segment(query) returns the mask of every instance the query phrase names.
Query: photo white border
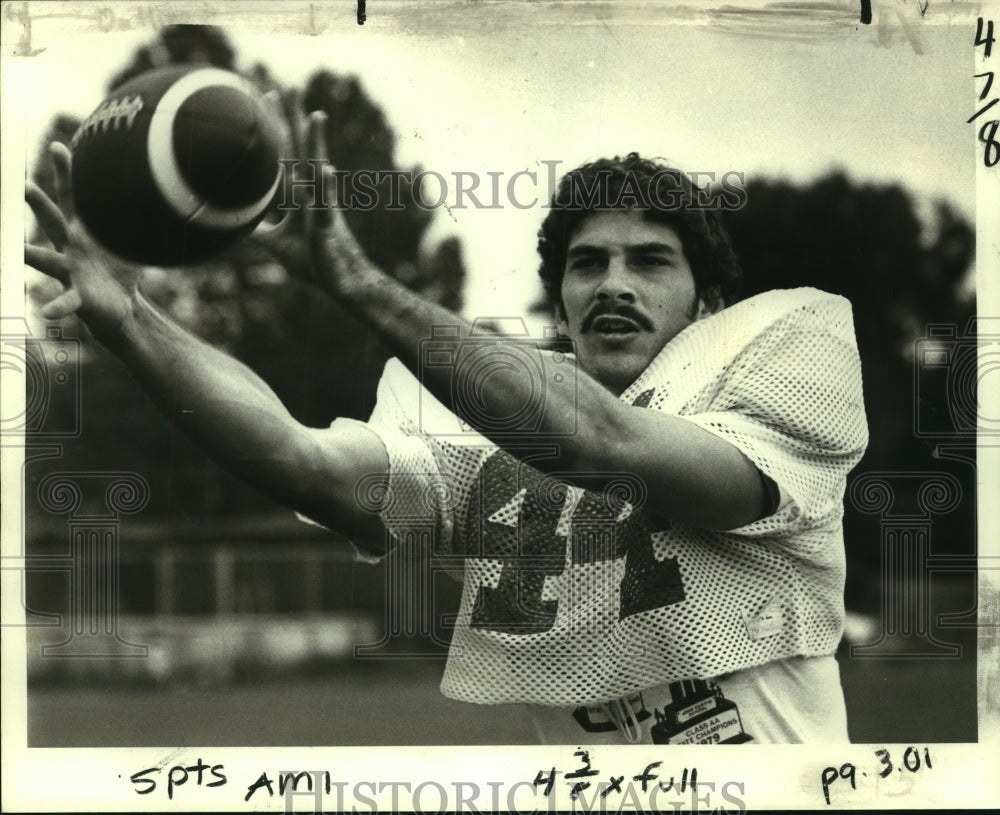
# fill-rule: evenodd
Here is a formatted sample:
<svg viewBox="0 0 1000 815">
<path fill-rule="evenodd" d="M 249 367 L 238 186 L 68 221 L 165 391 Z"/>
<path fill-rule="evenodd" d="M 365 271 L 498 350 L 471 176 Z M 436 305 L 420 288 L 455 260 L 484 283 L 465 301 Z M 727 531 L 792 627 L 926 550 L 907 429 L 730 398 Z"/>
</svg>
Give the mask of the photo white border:
<svg viewBox="0 0 1000 815">
<path fill-rule="evenodd" d="M 283 799 L 255 796 L 244 804 L 245 789 L 265 770 L 275 781 L 279 771 L 325 769 L 348 781 L 452 784 L 502 782 L 508 787 L 533 780 L 539 768 L 557 765 L 565 769 L 575 747 L 332 748 L 30 749 L 26 746 L 24 629 L 15 625 L 3 628 L 3 811 L 283 811 Z M 23 129 L 31 100 L 25 97 L 27 59 L 59 36 L 99 36 L 102 31 L 150 26 L 132 3 L 7 3 L 2 6 L 2 173 L 0 203 L 3 221 L 2 264 L 2 316 L 18 316 L 23 309 L 23 181 L 34 144 L 24 144 Z M 998 701 L 1000 694 L 1000 648 L 996 627 L 1000 602 L 1000 569 L 980 570 L 979 605 L 983 626 L 979 631 L 979 744 L 933 744 L 934 770 L 876 783 L 870 779 L 849 796 L 837 790 L 836 808 L 984 808 L 1000 800 Z M 908 745 L 853 745 L 847 746 L 743 746 L 740 751 L 636 747 L 594 748 L 595 765 L 617 774 L 639 772 L 637 754 L 678 767 L 698 767 L 700 778 L 744 783 L 743 798 L 751 811 L 764 808 L 826 809 L 818 782 L 823 767 L 851 762 L 874 768 L 873 749 L 885 748 L 900 756 Z M 490 24 L 496 15 L 537 15 L 539 25 L 608 25 L 608 17 L 633 26 L 640 17 L 650 25 L 675 24 L 710 26 L 719 21 L 712 11 L 663 2 L 622 4 L 552 3 L 471 3 L 367 2 L 367 26 L 412 33 L 433 15 L 438 24 Z M 151 4 L 161 23 L 190 22 L 257 27 L 318 36 L 334 27 L 357 25 L 354 3 L 337 4 L 212 2 Z M 977 15 L 992 17 L 1000 38 L 1000 8 L 997 4 L 930 2 L 921 17 L 921 3 L 873 2 L 871 26 L 855 25 L 857 37 L 877 37 L 889 30 L 900 34 L 890 47 L 905 48 L 919 26 L 948 25 L 968 29 L 970 54 Z M 188 788 L 172 803 L 159 793 L 138 798 L 128 774 L 157 764 L 194 763 L 199 757 L 211 764 L 224 764 L 229 783 L 216 789 Z M 19 449 L 4 442 L 3 491 L 4 623 L 23 615 L 18 592 L 7 591 L 21 555 L 22 519 L 11 509 L 21 506 Z M 1000 315 L 1000 218 L 978 218 L 977 289 L 980 315 Z M 969 126 L 970 160 L 977 160 L 976 209 L 981 215 L 1000 212 L 1000 166 L 984 169 L 975 126 Z M 728 19 L 742 27 L 745 37 L 769 33 L 768 1 L 732 0 Z M 1000 540 L 990 500 L 982 500 L 979 527 L 980 556 L 999 557 Z M 984 497 L 1000 483 L 1000 449 L 982 445 L 977 466 Z M 860 14 L 861 2 L 815 2 L 816 13 L 825 19 L 842 11 L 846 25 Z M 4 372 L 4 415 L 10 415 L 23 388 Z M 977 51 L 975 73 L 1000 69 L 1000 44 L 987 63 Z M 995 375 L 983 399 L 999 405 Z M 970 105 L 982 88 L 969 72 Z M 376 797 L 381 812 L 389 805 L 391 788 Z M 524 812 L 530 808 L 523 786 L 515 799 Z M 548 801 L 534 804 L 547 812 Z"/>
</svg>

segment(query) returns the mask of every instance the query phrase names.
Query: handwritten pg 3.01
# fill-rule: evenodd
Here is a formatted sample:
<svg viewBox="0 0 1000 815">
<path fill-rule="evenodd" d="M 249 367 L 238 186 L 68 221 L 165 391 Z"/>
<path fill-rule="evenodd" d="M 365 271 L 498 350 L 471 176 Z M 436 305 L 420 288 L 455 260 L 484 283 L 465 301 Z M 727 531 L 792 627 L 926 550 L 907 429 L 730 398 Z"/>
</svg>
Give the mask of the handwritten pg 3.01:
<svg viewBox="0 0 1000 815">
<path fill-rule="evenodd" d="M 820 775 L 820 783 L 825 803 L 831 806 L 841 806 L 851 803 L 849 794 L 844 793 L 848 788 L 856 793 L 861 785 L 878 784 L 884 780 L 888 783 L 892 783 L 889 779 L 895 774 L 905 777 L 919 773 L 925 774 L 934 768 L 930 747 L 907 746 L 900 754 L 894 754 L 888 749 L 882 748 L 876 749 L 871 757 L 857 762 L 845 762 L 837 766 L 824 767 Z"/>
</svg>

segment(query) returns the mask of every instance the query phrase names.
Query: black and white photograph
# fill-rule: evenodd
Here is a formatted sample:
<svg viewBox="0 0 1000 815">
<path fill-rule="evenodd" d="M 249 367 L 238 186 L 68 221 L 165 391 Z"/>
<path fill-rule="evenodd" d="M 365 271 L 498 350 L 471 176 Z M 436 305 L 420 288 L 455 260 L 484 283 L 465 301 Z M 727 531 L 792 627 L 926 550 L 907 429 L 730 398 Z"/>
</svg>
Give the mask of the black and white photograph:
<svg viewBox="0 0 1000 815">
<path fill-rule="evenodd" d="M 1000 795 L 994 764 L 1000 745 L 1000 555 L 995 507 L 1000 463 L 1000 4 L 936 0 L 652 2 L 40 2 L 2 4 L 2 287 L 2 811 L 486 812 L 741 812 L 765 809 L 985 809 Z"/>
</svg>

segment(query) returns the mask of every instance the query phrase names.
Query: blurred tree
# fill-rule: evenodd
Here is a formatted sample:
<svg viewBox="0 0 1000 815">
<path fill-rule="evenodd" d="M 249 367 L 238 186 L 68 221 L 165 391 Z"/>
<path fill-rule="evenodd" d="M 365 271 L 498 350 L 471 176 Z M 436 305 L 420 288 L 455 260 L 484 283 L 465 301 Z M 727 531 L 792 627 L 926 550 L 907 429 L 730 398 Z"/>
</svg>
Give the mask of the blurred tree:
<svg viewBox="0 0 1000 815">
<path fill-rule="evenodd" d="M 320 71 L 308 81 L 302 102 L 307 112 L 323 110 L 328 116 L 327 147 L 332 164 L 339 170 L 348 173 L 342 200 L 350 201 L 363 191 L 351 182 L 358 170 L 382 174 L 374 179 L 377 199 L 390 205 L 370 208 L 348 208 L 345 214 L 348 223 L 371 259 L 397 277 L 401 266 L 410 267 L 417 261 L 411 248 L 418 244 L 431 219 L 428 211 L 412 204 L 413 197 L 408 177 L 392 175 L 397 169 L 392 158 L 395 138 L 382 112 L 366 95 L 355 77 L 341 77 L 329 71 Z"/>
<path fill-rule="evenodd" d="M 132 61 L 113 77 L 109 84 L 109 92 L 135 77 L 149 70 L 174 64 L 210 65 L 228 70 L 235 70 L 235 55 L 223 30 L 212 26 L 194 25 L 174 25 L 163 28 L 157 39 L 148 45 L 140 47 L 133 56 Z"/>
<path fill-rule="evenodd" d="M 935 204 L 931 221 L 923 224 L 909 195 L 901 187 L 856 184 L 838 170 L 802 188 L 783 182 L 759 181 L 748 183 L 746 207 L 727 214 L 727 225 L 744 269 L 744 297 L 770 289 L 809 285 L 841 295 L 851 301 L 862 362 L 867 405 L 873 433 L 866 465 L 883 467 L 905 465 L 926 456 L 926 448 L 915 441 L 912 420 L 914 389 L 912 351 L 914 342 L 924 334 L 927 323 L 955 323 L 960 333 L 975 310 L 974 299 L 965 284 L 975 253 L 974 228 L 945 203 Z"/>
</svg>

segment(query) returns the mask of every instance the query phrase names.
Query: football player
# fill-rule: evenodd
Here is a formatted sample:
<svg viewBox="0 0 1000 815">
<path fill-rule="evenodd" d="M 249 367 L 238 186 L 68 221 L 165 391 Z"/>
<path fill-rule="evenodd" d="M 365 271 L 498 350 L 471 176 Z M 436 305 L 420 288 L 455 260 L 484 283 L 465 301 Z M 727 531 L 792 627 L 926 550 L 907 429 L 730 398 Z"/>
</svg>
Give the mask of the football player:
<svg viewBox="0 0 1000 815">
<path fill-rule="evenodd" d="M 542 741 L 558 743 L 708 743 L 846 741 L 846 716 L 834 654 L 843 628 L 844 554 L 841 523 L 845 479 L 868 443 L 850 304 L 813 289 L 770 292 L 736 303 L 739 268 L 717 214 L 681 172 L 634 155 L 588 164 L 563 178 L 539 235 L 541 273 L 560 331 L 574 351 L 548 349 L 521 336 L 490 335 L 435 304 L 422 301 L 367 260 L 336 209 L 301 211 L 303 231 L 287 226 L 261 237 L 291 269 L 308 269 L 325 292 L 369 322 L 398 354 L 386 367 L 370 421 L 337 420 L 327 429 L 306 428 L 293 419 L 265 383 L 241 364 L 177 327 L 141 296 L 134 273 L 107 256 L 43 192 L 29 185 L 27 199 L 54 247 L 26 246 L 26 262 L 63 282 L 66 290 L 43 308 L 50 320 L 76 311 L 164 408 L 223 465 L 310 519 L 353 538 L 364 556 L 376 556 L 417 534 L 430 539 L 428 556 L 463 580 L 463 596 L 441 689 L 446 695 L 477 704 L 524 702 Z M 322 113 L 309 121 L 308 156 L 322 158 Z M 68 189 L 69 155 L 53 148 L 62 189 Z M 442 407 L 455 423 L 427 424 Z"/>
</svg>

